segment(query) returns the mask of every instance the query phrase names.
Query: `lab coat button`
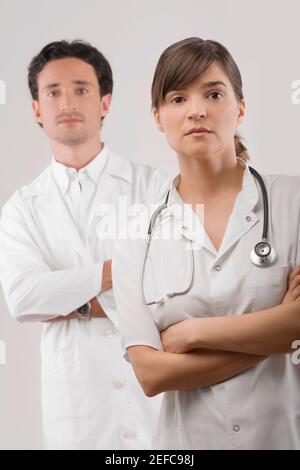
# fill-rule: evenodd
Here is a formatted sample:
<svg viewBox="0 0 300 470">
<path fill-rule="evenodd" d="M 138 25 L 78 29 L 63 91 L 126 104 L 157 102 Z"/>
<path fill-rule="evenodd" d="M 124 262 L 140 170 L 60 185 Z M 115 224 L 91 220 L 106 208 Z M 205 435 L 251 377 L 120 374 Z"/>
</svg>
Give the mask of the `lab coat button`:
<svg viewBox="0 0 300 470">
<path fill-rule="evenodd" d="M 222 269 L 221 265 L 217 265 L 215 268 L 216 271 L 220 271 Z"/>
<path fill-rule="evenodd" d="M 137 436 L 135 432 L 133 431 L 131 431 L 127 430 L 124 434 L 124 438 L 127 439 L 135 439 Z"/>
<path fill-rule="evenodd" d="M 120 390 L 124 387 L 124 384 L 120 381 L 115 381 L 114 384 L 114 388 Z"/>
<path fill-rule="evenodd" d="M 249 222 L 253 219 L 249 216 L 245 216 L 247 217 L 245 218 L 247 222 Z"/>
<path fill-rule="evenodd" d="M 106 333 L 104 333 L 106 337 L 111 339 L 113 336 L 113 331 L 110 329 L 109 329 L 104 332 Z"/>
<path fill-rule="evenodd" d="M 240 426 L 236 424 L 233 426 L 234 433 L 235 432 L 239 432 L 240 430 Z"/>
</svg>

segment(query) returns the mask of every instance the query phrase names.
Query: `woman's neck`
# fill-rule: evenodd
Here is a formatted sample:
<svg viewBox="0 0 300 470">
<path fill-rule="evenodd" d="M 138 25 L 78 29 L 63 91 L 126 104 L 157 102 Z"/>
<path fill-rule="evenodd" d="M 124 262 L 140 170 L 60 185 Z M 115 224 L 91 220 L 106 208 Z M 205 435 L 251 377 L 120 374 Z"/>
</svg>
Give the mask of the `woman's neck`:
<svg viewBox="0 0 300 470">
<path fill-rule="evenodd" d="M 177 190 L 184 202 L 192 204 L 217 199 L 225 194 L 232 193 L 237 194 L 241 189 L 244 170 L 243 164 L 234 156 L 233 158 L 221 159 L 211 159 L 207 160 L 196 158 L 179 158 L 180 174 L 180 181 Z"/>
</svg>

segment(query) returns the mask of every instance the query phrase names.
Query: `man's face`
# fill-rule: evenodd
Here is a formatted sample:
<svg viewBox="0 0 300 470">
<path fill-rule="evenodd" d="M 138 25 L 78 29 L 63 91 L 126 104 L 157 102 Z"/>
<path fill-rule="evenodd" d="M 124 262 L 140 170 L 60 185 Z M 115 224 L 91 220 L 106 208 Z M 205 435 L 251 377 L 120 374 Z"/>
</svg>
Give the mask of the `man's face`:
<svg viewBox="0 0 300 470">
<path fill-rule="evenodd" d="M 94 139 L 99 139 L 99 133 L 101 125 L 101 117 L 104 117 L 108 112 L 112 96 L 108 94 L 101 97 L 97 77 L 93 67 L 87 63 L 77 58 L 66 58 L 49 62 L 38 75 L 38 100 L 33 100 L 33 107 L 36 121 L 42 124 L 44 130 L 51 140 L 68 146 L 79 145 Z"/>
</svg>

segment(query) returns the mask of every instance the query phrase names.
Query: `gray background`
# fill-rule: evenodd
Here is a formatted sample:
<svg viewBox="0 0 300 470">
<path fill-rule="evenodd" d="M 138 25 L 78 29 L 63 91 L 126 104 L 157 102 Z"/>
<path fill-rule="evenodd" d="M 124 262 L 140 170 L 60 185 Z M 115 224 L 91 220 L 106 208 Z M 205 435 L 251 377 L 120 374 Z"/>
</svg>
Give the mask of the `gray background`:
<svg viewBox="0 0 300 470">
<path fill-rule="evenodd" d="M 6 85 L 6 104 L 0 104 L 0 153 L 1 163 L 0 205 L 21 185 L 30 181 L 50 162 L 50 149 L 42 130 L 33 121 L 26 71 L 30 59 L 47 43 L 55 40 L 81 38 L 89 41 L 105 54 L 112 65 L 115 81 L 114 99 L 110 114 L 105 121 L 103 137 L 113 150 L 134 160 L 161 167 L 174 174 L 177 168 L 174 154 L 165 143 L 164 136 L 156 130 L 150 111 L 150 86 L 155 64 L 163 49 L 173 42 L 191 36 L 218 40 L 228 47 L 239 65 L 244 81 L 244 91 L 247 104 L 247 115 L 241 130 L 254 162 L 260 170 L 275 173 L 300 174 L 298 145 L 300 106 L 292 103 L 292 82 L 300 78 L 300 34 L 299 30 L 300 4 L 297 0 L 276 1 L 272 0 L 215 0 L 211 2 L 200 0 L 105 0 L 28 0 L 24 2 L 13 0 L 0 0 L 0 78 Z M 42 448 L 39 379 L 39 346 L 40 324 L 17 324 L 10 317 L 0 292 L 0 339 L 6 343 L 7 365 L 0 365 L 0 449 L 37 449 Z"/>
</svg>

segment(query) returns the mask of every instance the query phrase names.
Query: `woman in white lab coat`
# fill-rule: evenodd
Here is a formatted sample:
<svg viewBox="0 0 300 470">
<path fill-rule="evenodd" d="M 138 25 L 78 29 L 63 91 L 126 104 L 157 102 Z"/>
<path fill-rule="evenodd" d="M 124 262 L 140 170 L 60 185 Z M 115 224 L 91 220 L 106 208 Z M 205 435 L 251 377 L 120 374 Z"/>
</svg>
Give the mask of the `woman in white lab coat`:
<svg viewBox="0 0 300 470">
<path fill-rule="evenodd" d="M 171 45 L 160 57 L 152 85 L 152 105 L 156 123 L 177 155 L 181 174 L 171 184 L 167 205 L 154 224 L 151 243 L 146 250 L 145 240 L 130 240 L 119 242 L 113 266 L 115 291 L 120 319 L 123 348 L 145 393 L 150 397 L 166 391 L 161 412 L 160 423 L 153 444 L 156 448 L 217 449 L 300 449 L 300 369 L 295 348 L 300 338 L 299 274 L 295 267 L 299 264 L 300 178 L 288 176 L 263 176 L 269 202 L 269 220 L 268 241 L 277 254 L 270 266 L 263 268 L 252 263 L 250 256 L 254 246 L 262 240 L 264 213 L 261 187 L 249 169 L 247 152 L 235 133 L 244 116 L 245 109 L 240 72 L 228 51 L 219 43 L 190 38 Z M 286 294 L 288 279 L 291 287 Z"/>
</svg>

